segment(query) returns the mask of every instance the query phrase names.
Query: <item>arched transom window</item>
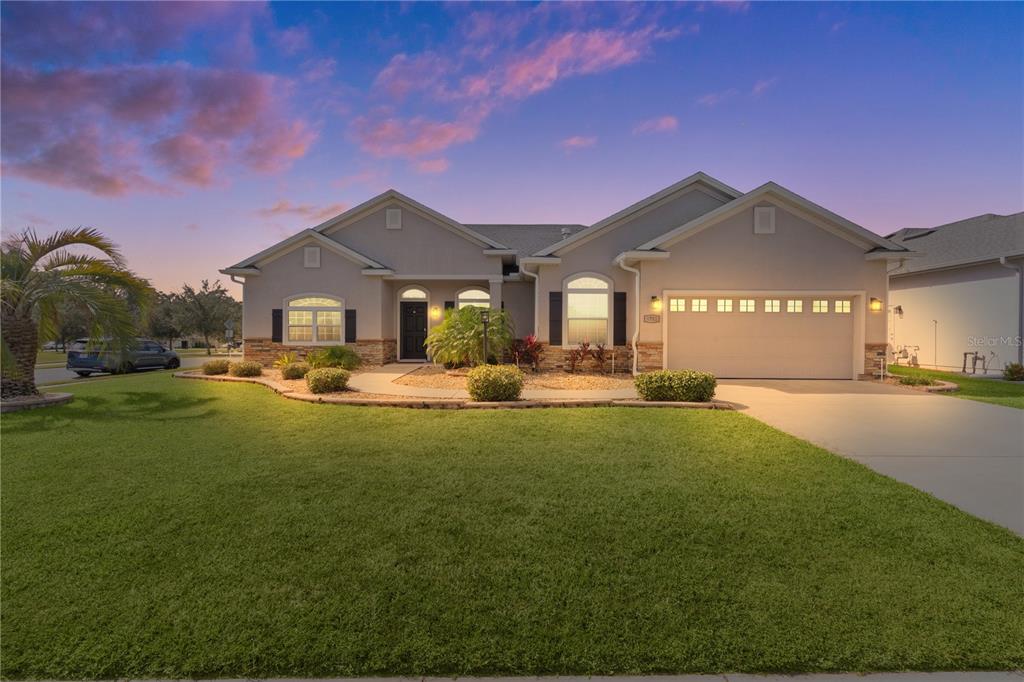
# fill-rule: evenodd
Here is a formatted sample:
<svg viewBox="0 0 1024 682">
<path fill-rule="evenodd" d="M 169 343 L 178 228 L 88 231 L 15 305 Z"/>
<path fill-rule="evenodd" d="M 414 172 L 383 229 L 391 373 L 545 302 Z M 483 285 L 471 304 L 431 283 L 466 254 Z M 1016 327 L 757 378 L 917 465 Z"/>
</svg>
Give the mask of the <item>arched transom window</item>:
<svg viewBox="0 0 1024 682">
<path fill-rule="evenodd" d="M 581 276 L 570 280 L 566 285 L 567 300 L 566 311 L 566 341 L 568 345 L 576 345 L 582 342 L 593 344 L 607 344 L 609 340 L 608 333 L 610 287 L 606 281 L 593 276 Z"/>
<path fill-rule="evenodd" d="M 425 301 L 428 297 L 427 292 L 422 289 L 414 287 L 410 287 L 401 292 L 401 300 L 420 300 Z"/>
<path fill-rule="evenodd" d="M 287 304 L 287 341 L 295 343 L 340 343 L 343 337 L 342 325 L 344 304 L 342 300 L 324 296 L 311 295 L 292 298 Z"/>
<path fill-rule="evenodd" d="M 461 309 L 468 306 L 472 306 L 486 308 L 490 308 L 490 293 L 482 289 L 469 289 L 459 292 L 457 299 L 457 308 Z"/>
</svg>

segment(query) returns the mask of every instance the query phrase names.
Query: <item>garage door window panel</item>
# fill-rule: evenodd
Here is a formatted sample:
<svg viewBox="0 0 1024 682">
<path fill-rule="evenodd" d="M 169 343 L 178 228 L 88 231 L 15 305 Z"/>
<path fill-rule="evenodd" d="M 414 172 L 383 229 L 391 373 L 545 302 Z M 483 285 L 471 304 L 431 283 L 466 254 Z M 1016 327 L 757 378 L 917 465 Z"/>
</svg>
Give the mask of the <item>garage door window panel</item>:
<svg viewBox="0 0 1024 682">
<path fill-rule="evenodd" d="M 723 313 L 732 312 L 733 308 L 733 301 L 730 299 L 717 299 L 717 312 Z"/>
<path fill-rule="evenodd" d="M 669 303 L 669 312 L 685 312 L 686 310 L 685 299 L 681 298 L 670 298 Z"/>
<path fill-rule="evenodd" d="M 787 313 L 803 313 L 803 300 L 787 300 Z"/>
<path fill-rule="evenodd" d="M 780 312 L 781 301 L 777 299 L 766 299 L 764 302 L 764 312 L 769 313 L 776 313 Z"/>
<path fill-rule="evenodd" d="M 742 313 L 750 313 L 755 312 L 756 308 L 755 301 L 754 299 L 742 299 L 739 303 L 739 311 Z"/>
<path fill-rule="evenodd" d="M 707 312 L 707 299 L 691 299 L 691 312 Z"/>
<path fill-rule="evenodd" d="M 851 302 L 848 300 L 835 300 L 834 303 L 834 313 L 847 314 L 851 312 Z"/>
<path fill-rule="evenodd" d="M 812 313 L 827 313 L 829 310 L 828 300 L 813 300 L 812 305 Z"/>
</svg>

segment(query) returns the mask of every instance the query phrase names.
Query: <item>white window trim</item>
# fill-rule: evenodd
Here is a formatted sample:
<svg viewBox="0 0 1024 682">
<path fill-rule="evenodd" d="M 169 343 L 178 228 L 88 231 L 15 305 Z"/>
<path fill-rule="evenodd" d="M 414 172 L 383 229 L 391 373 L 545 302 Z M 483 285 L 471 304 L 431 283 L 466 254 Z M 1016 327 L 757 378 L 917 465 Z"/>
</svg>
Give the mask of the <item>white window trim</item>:
<svg viewBox="0 0 1024 682">
<path fill-rule="evenodd" d="M 572 289 L 573 293 L 603 293 L 607 295 L 607 329 L 605 346 L 611 348 L 614 344 L 613 318 L 614 314 L 614 282 L 607 276 L 597 272 L 587 271 L 573 273 L 562 280 L 562 349 L 574 348 L 579 344 L 570 344 L 568 338 L 569 282 L 582 277 L 592 277 L 605 282 L 608 286 L 606 290 L 596 289 Z"/>
<path fill-rule="evenodd" d="M 429 333 L 433 325 L 434 321 L 431 317 L 431 311 L 433 306 L 432 299 L 432 293 L 429 288 L 418 283 L 414 283 L 403 286 L 396 292 L 394 337 L 396 340 L 396 360 L 399 362 L 406 362 L 421 363 L 430 361 L 429 352 L 426 361 L 419 358 L 406 359 L 401 356 L 402 347 L 401 332 L 401 304 L 403 301 L 403 294 L 407 291 L 413 289 L 417 289 L 426 293 L 426 299 L 408 299 L 408 302 L 426 302 L 427 306 L 427 332 Z M 444 314 L 442 310 L 441 317 L 443 319 Z"/>
<path fill-rule="evenodd" d="M 344 298 L 336 294 L 317 292 L 309 292 L 286 297 L 283 302 L 282 313 L 282 344 L 292 346 L 326 346 L 345 345 L 346 330 L 345 325 L 345 313 L 346 307 Z M 289 341 L 288 310 L 305 311 L 312 311 L 313 341 Z M 340 312 L 340 340 L 317 341 L 317 326 L 316 311 L 323 311 Z M 330 307 L 317 307 L 305 306 L 291 307 L 289 302 L 308 297 L 322 297 L 334 299 L 340 301 L 340 306 Z"/>
<path fill-rule="evenodd" d="M 486 307 L 490 308 L 490 298 L 491 294 L 489 288 L 485 288 L 481 286 L 469 286 L 458 290 L 455 297 L 455 307 L 456 311 L 460 308 L 460 304 L 463 294 L 470 291 L 480 291 L 485 293 L 488 297 L 486 300 Z M 467 299 L 467 302 L 472 301 L 481 302 L 485 299 Z"/>
</svg>

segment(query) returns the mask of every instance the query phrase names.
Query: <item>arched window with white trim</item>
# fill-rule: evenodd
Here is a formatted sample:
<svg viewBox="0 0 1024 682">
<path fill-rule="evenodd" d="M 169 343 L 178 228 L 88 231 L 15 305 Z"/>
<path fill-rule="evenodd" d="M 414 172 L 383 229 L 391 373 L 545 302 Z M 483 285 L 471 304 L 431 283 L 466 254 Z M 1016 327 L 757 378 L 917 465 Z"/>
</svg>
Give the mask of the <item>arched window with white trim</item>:
<svg viewBox="0 0 1024 682">
<path fill-rule="evenodd" d="M 287 324 L 286 339 L 288 343 L 299 344 L 326 344 L 341 343 L 344 336 L 344 301 L 335 297 L 319 294 L 298 295 L 286 301 L 286 316 Z"/>
<path fill-rule="evenodd" d="M 469 288 L 458 292 L 456 305 L 457 309 L 471 306 L 485 308 L 489 308 L 491 299 L 490 292 L 479 288 Z"/>
<path fill-rule="evenodd" d="M 611 286 L 607 280 L 596 275 L 584 274 L 572 277 L 565 283 L 566 304 L 566 330 L 565 341 L 566 345 L 574 346 L 582 342 L 587 342 L 593 345 L 609 343 L 610 297 Z"/>
</svg>

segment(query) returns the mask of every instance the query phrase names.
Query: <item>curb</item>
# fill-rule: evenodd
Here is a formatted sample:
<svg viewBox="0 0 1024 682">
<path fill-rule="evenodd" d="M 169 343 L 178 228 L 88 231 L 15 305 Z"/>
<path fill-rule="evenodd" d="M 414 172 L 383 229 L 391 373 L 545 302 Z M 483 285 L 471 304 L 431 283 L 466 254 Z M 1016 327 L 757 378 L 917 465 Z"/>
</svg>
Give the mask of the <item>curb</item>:
<svg viewBox="0 0 1024 682">
<path fill-rule="evenodd" d="M 586 407 L 619 407 L 736 410 L 736 406 L 728 401 L 714 400 L 708 403 L 594 399 L 541 399 L 495 402 L 477 402 L 459 398 L 404 398 L 397 395 L 392 399 L 372 399 L 353 397 L 322 396 L 308 393 L 300 393 L 273 380 L 260 377 L 234 377 L 222 375 L 205 375 L 186 371 L 173 373 L 174 378 L 210 381 L 252 383 L 262 385 L 286 398 L 303 402 L 378 407 L 397 407 L 419 409 L 518 409 Z"/>
<path fill-rule="evenodd" d="M 0 413 L 8 413 L 43 408 L 63 404 L 71 402 L 74 394 L 57 392 L 58 393 L 45 393 L 35 398 L 23 400 L 0 402 Z"/>
</svg>

